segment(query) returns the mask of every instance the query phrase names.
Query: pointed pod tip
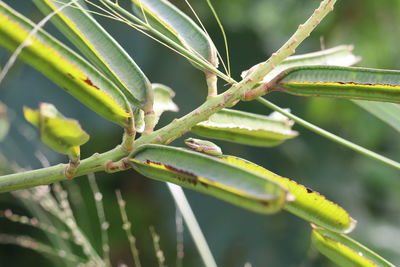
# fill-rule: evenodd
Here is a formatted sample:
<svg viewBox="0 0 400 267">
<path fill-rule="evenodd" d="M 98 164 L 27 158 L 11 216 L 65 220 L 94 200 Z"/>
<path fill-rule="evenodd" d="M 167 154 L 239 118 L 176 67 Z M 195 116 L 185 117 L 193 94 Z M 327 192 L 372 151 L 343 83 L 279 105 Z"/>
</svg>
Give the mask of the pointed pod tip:
<svg viewBox="0 0 400 267">
<path fill-rule="evenodd" d="M 357 225 L 357 220 L 353 219 L 355 218 L 350 217 L 350 223 L 348 228 L 344 231 L 342 232 L 345 234 L 347 234 L 353 231 Z"/>
<path fill-rule="evenodd" d="M 292 202 L 296 200 L 296 199 L 295 195 L 288 193 L 287 192 L 286 199 L 287 202 Z"/>
</svg>

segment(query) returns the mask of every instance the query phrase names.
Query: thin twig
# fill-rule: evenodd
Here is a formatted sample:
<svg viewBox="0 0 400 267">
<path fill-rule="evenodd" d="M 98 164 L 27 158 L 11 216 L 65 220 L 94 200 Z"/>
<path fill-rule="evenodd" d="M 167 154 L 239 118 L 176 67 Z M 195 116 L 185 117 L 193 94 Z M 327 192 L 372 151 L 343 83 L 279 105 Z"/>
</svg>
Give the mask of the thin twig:
<svg viewBox="0 0 400 267">
<path fill-rule="evenodd" d="M 95 176 L 92 172 L 88 176 L 89 183 L 95 200 L 96 209 L 101 230 L 101 242 L 102 246 L 103 258 L 104 262 L 108 265 L 111 266 L 110 255 L 110 251 L 108 233 L 107 231 L 109 227 L 109 224 L 106 219 L 105 214 L 103 202 L 102 203 L 103 196 L 98 187 Z"/>
<path fill-rule="evenodd" d="M 166 267 L 165 262 L 165 257 L 163 251 L 161 250 L 160 243 L 160 238 L 158 234 L 156 232 L 153 226 L 150 226 L 149 229 L 153 242 L 153 244 L 156 256 L 159 266 L 160 267 Z"/>
<path fill-rule="evenodd" d="M 229 47 L 227 37 L 222 23 L 219 18 L 219 17 L 210 0 L 206 0 L 207 3 L 214 16 L 215 20 L 216 20 L 219 27 L 222 35 L 223 37 L 226 53 L 227 66 L 227 70 L 224 62 L 221 58 L 221 60 L 224 67 L 225 71 L 227 71 L 228 76 L 231 76 L 230 59 Z"/>
<path fill-rule="evenodd" d="M 30 218 L 26 216 L 13 213 L 12 210 L 8 209 L 1 212 L 0 213 L 0 218 L 4 217 L 5 218 L 13 222 L 31 226 L 32 227 L 42 230 L 43 232 L 58 236 L 59 237 L 66 240 L 71 240 L 71 236 L 69 233 L 58 228 L 55 228 L 54 225 L 43 223 L 36 218 L 34 217 Z"/>
<path fill-rule="evenodd" d="M 33 250 L 38 252 L 38 253 L 51 255 L 66 260 L 73 262 L 76 264 L 85 264 L 85 260 L 82 259 L 73 254 L 67 252 L 63 250 L 58 250 L 52 247 L 42 243 L 27 236 L 17 236 L 6 234 L 0 234 L 0 244 L 12 244 L 16 245 Z"/>
<path fill-rule="evenodd" d="M 68 200 L 68 193 L 62 188 L 60 184 L 54 183 L 53 187 L 53 191 L 58 200 L 59 205 L 55 204 L 58 202 L 48 193 L 47 199 L 51 202 L 55 202 L 50 207 L 53 214 L 59 218 L 70 230 L 74 238 L 76 244 L 80 245 L 84 254 L 92 261 L 99 266 L 106 266 L 95 250 L 86 236 L 78 226 Z"/>
<path fill-rule="evenodd" d="M 131 223 L 128 218 L 127 216 L 126 207 L 126 203 L 123 199 L 120 191 L 116 189 L 116 195 L 121 216 L 123 222 L 123 226 L 122 227 L 125 231 L 128 239 L 134 263 L 136 267 L 141 267 L 141 264 L 139 256 L 139 252 L 136 245 L 136 239 L 132 233 L 131 227 Z"/>
<path fill-rule="evenodd" d="M 263 105 L 272 109 L 273 110 L 278 112 L 294 121 L 298 124 L 326 138 L 348 148 L 385 164 L 400 170 L 400 163 L 388 158 L 367 149 L 351 142 L 345 139 L 340 137 L 325 130 L 302 119 L 279 107 L 267 100 L 260 97 L 256 100 Z"/>
<path fill-rule="evenodd" d="M 176 212 L 175 216 L 176 228 L 176 267 L 182 267 L 183 265 L 184 251 L 184 232 L 183 217 L 178 207 L 176 207 Z"/>
</svg>

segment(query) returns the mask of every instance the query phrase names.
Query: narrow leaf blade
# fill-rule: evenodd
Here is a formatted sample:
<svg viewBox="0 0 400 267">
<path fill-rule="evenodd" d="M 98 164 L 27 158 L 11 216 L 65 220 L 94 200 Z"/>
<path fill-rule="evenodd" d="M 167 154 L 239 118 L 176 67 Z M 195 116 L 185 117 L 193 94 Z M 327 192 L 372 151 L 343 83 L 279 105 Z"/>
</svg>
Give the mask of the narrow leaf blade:
<svg viewBox="0 0 400 267">
<path fill-rule="evenodd" d="M 354 100 L 353 102 L 355 103 L 372 114 L 392 127 L 399 132 L 400 132 L 400 106 L 399 104 L 389 103 L 385 103 L 369 101 Z"/>
</svg>

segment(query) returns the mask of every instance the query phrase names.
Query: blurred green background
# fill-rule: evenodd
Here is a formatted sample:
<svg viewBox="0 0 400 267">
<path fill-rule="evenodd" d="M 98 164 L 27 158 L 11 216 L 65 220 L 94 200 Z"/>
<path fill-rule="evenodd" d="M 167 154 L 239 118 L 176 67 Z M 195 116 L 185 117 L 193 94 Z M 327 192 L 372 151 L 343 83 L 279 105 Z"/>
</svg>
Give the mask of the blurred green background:
<svg viewBox="0 0 400 267">
<path fill-rule="evenodd" d="M 294 127 L 301 135 L 277 147 L 266 149 L 248 147 L 218 141 L 224 152 L 242 157 L 264 166 L 273 171 L 314 189 L 345 208 L 358 220 L 358 226 L 351 236 L 380 253 L 394 263 L 400 263 L 400 176 L 398 171 L 335 144 L 299 126 Z M 185 190 L 202 229 L 219 266 L 243 266 L 247 261 L 254 266 L 333 266 L 323 257 L 310 250 L 310 228 L 307 223 L 285 212 L 269 216 L 254 214 L 205 195 Z M 29 66 L 18 61 L 0 86 L 0 100 L 7 105 L 12 126 L 9 135 L 0 145 L 0 153 L 23 168 L 40 168 L 42 163 L 36 158 L 39 151 L 53 164 L 68 161 L 40 143 L 36 131 L 23 120 L 22 106 L 36 107 L 40 101 L 54 103 L 65 116 L 79 119 L 84 128 L 91 136 L 90 142 L 82 147 L 82 158 L 110 149 L 120 142 L 122 133 L 120 129 L 96 115 Z M 161 238 L 160 245 L 164 252 L 167 266 L 176 266 L 175 206 L 165 184 L 148 179 L 132 171 L 109 175 L 104 173 L 96 174 L 100 189 L 103 194 L 107 218 L 110 223 L 109 235 L 113 264 L 133 265 L 115 197 L 115 190 L 120 189 L 127 203 L 128 215 L 132 223 L 143 266 L 157 266 L 148 226 L 153 225 Z M 377 1 L 373 0 L 338 0 L 335 10 L 299 48 L 298 54 L 321 49 L 321 38 L 326 48 L 341 44 L 355 44 L 355 54 L 364 57 L 359 66 L 379 68 L 400 69 L 400 0 Z M 221 0 L 213 1 L 227 32 L 230 47 L 233 78 L 238 79 L 242 71 L 265 59 L 282 45 L 299 24 L 303 22 L 320 3 L 316 0 Z M 185 114 L 203 102 L 207 94 L 203 74 L 178 55 L 122 24 L 99 17 L 102 23 L 132 56 L 152 82 L 164 83 L 176 91 L 175 101 L 181 107 L 178 114 L 168 113 L 163 116 L 158 127 L 166 124 L 174 118 Z M 400 143 L 397 132 L 351 102 L 342 100 L 300 98 L 277 93 L 268 96 L 268 99 L 319 126 L 377 152 L 399 160 Z M 77 222 L 100 251 L 99 228 L 93 197 L 85 176 L 63 183 L 67 189 L 71 189 L 70 197 L 80 205 L 74 207 Z M 54 266 L 54 261 L 32 251 L 12 245 L 0 245 L 0 266 L 23 266 L 35 262 L 35 266 Z M 221 34 L 204 1 L 191 1 L 222 54 L 224 50 Z M 0 218 L 0 232 L 32 236 L 47 243 L 46 237 L 38 230 L 12 223 Z M 184 231 L 185 255 L 182 266 L 202 266 L 201 260 L 188 232 Z M 6 2 L 36 22 L 43 17 L 30 1 L 5 0 Z M 18 201 L 9 194 L 0 194 L 0 210 L 11 208 L 19 214 L 28 214 Z M 271 113 L 256 102 L 239 103 L 235 108 L 262 114 Z M 0 48 L 0 66 L 4 66 L 10 55 L 5 49 Z M 70 43 L 49 23 L 45 28 L 60 39 Z M 175 4 L 188 11 L 183 0 L 175 0 Z M 174 145 L 183 146 L 182 138 L 175 141 Z M 220 89 L 228 88 L 221 82 Z"/>
</svg>

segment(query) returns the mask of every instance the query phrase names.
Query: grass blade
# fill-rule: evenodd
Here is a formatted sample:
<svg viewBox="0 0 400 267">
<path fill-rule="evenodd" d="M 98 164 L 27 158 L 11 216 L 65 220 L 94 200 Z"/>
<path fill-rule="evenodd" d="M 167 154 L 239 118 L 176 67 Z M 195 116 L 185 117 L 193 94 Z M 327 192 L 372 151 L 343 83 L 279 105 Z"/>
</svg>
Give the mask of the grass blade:
<svg viewBox="0 0 400 267">
<path fill-rule="evenodd" d="M 385 103 L 369 101 L 354 100 L 353 102 L 355 103 L 372 114 L 392 127 L 399 132 L 400 132 L 400 106 L 399 104 L 389 103 Z"/>
<path fill-rule="evenodd" d="M 191 234 L 194 242 L 200 254 L 202 259 L 205 266 L 210 267 L 215 267 L 217 266 L 210 249 L 204 236 L 194 214 L 186 197 L 181 187 L 177 185 L 171 183 L 167 183 L 168 188 L 172 195 L 174 199 L 176 205 L 179 210 L 180 211 Z"/>
<path fill-rule="evenodd" d="M 387 165 L 395 168 L 400 170 L 400 163 L 369 150 L 363 147 L 353 143 L 345 139 L 335 135 L 325 130 L 302 119 L 292 114 L 270 102 L 263 98 L 258 97 L 257 100 L 259 102 L 263 105 L 272 109 L 291 119 L 297 123 L 297 124 L 302 126 L 324 137 L 342 145 L 350 149 L 367 156 L 371 158 L 379 161 Z"/>
</svg>

